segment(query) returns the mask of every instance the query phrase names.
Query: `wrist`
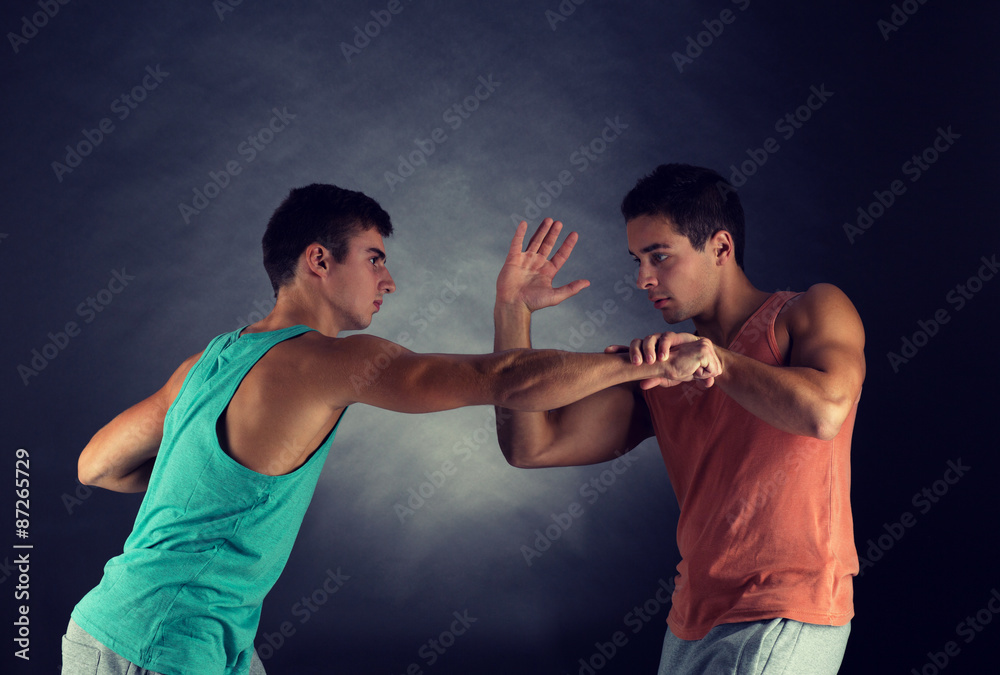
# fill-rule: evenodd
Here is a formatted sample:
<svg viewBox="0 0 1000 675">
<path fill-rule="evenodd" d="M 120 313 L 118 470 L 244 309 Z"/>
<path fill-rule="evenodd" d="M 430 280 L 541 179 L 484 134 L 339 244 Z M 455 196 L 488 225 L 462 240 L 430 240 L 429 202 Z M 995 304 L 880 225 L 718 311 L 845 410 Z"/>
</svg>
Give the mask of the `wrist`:
<svg viewBox="0 0 1000 675">
<path fill-rule="evenodd" d="M 522 303 L 504 303 L 497 301 L 494 310 L 494 350 L 501 350 L 530 347 L 530 337 L 531 311 Z"/>
<path fill-rule="evenodd" d="M 522 320 L 526 317 L 530 319 L 531 311 L 523 301 L 513 300 L 504 300 L 498 297 L 495 303 L 494 310 L 494 317 L 496 321 L 507 320 Z"/>
<path fill-rule="evenodd" d="M 734 362 L 738 357 L 736 353 L 716 345 L 715 347 L 715 352 L 719 360 L 721 367 L 721 374 L 715 378 L 720 381 L 728 379 L 727 375 L 729 370 L 734 364 Z"/>
</svg>

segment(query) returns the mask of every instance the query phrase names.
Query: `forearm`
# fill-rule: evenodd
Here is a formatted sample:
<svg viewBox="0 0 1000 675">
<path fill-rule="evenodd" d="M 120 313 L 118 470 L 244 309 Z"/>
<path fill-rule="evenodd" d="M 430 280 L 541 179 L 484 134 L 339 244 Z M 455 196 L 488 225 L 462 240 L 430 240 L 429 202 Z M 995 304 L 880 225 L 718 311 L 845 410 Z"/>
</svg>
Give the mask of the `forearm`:
<svg viewBox="0 0 1000 675">
<path fill-rule="evenodd" d="M 662 375 L 662 364 L 632 365 L 627 354 L 590 354 L 548 350 L 521 351 L 530 348 L 530 313 L 525 309 L 499 303 L 494 312 L 495 326 L 494 357 L 498 360 L 490 366 L 495 369 L 497 394 L 503 399 L 500 407 L 523 411 L 547 411 L 573 403 L 604 389 L 620 384 Z M 544 418 L 544 412 L 531 418 L 540 423 Z M 504 429 L 518 424 L 505 424 Z M 519 415 L 516 419 L 529 419 Z"/>
<path fill-rule="evenodd" d="M 521 467 L 530 467 L 551 443 L 551 430 L 547 422 L 548 412 L 526 412 L 507 409 L 497 406 L 496 411 L 498 442 L 505 457 L 511 465 Z M 531 347 L 530 332 L 531 314 L 525 307 L 520 308 L 498 302 L 494 310 L 494 351 L 499 352 L 514 349 Z"/>
<path fill-rule="evenodd" d="M 81 483 L 120 492 L 140 492 L 146 490 L 162 438 L 165 416 L 178 393 L 189 371 L 200 358 L 200 353 L 188 358 L 177 368 L 163 387 L 151 396 L 132 406 L 117 416 L 97 433 L 83 450 L 78 461 L 78 475 Z"/>
<path fill-rule="evenodd" d="M 150 477 L 155 463 L 155 456 L 149 459 L 132 471 L 123 475 L 119 474 L 104 476 L 88 484 L 89 485 L 121 493 L 138 493 L 147 491 Z"/>
<path fill-rule="evenodd" d="M 487 362 L 487 377 L 493 381 L 494 404 L 506 408 L 524 411 L 544 411 L 566 406 L 602 390 L 622 383 L 657 377 L 664 371 L 660 364 L 635 366 L 631 364 L 627 354 L 609 354 L 577 353 L 554 350 L 510 350 L 494 354 Z"/>
<path fill-rule="evenodd" d="M 549 398 L 543 412 L 529 412 L 497 408 L 497 430 L 499 444 L 509 464 L 520 468 L 587 465 L 608 461 L 628 451 L 651 433 L 644 409 L 636 405 L 634 389 L 630 386 L 609 386 L 610 379 L 599 382 L 599 392 L 560 407 L 556 397 Z M 498 350 L 530 347 L 530 316 L 527 312 L 498 306 L 495 316 L 495 345 Z M 567 362 L 578 357 L 601 357 L 605 355 L 562 354 Z M 625 366 L 628 376 L 633 376 L 635 367 L 629 364 Z M 549 382 L 560 382 L 559 375 L 550 378 Z"/>
<path fill-rule="evenodd" d="M 811 367 L 782 367 L 767 365 L 749 357 L 716 347 L 723 366 L 723 372 L 716 380 L 716 385 L 749 412 L 776 428 L 793 434 L 829 440 L 836 436 L 857 398 L 857 392 L 852 391 L 826 373 Z"/>
<path fill-rule="evenodd" d="M 548 418 L 549 412 L 528 412 L 497 407 L 497 441 L 504 456 L 512 466 L 526 468 L 535 465 L 552 444 L 553 430 Z M 493 351 L 500 352 L 515 349 L 531 348 L 531 313 L 525 307 L 516 307 L 498 302 L 493 311 Z"/>
<path fill-rule="evenodd" d="M 121 492 L 140 492 L 146 489 L 162 435 L 162 416 L 155 410 L 137 406 L 122 413 L 95 434 L 81 454 L 78 463 L 79 480 L 84 484 Z"/>
</svg>

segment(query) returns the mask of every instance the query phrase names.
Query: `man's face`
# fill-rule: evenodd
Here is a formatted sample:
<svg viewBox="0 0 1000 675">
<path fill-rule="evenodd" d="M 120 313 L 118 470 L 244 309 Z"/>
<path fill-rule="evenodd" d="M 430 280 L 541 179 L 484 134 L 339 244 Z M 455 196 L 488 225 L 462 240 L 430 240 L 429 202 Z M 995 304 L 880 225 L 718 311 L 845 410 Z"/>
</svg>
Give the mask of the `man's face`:
<svg viewBox="0 0 1000 675">
<path fill-rule="evenodd" d="M 384 294 L 394 292 L 395 284 L 386 266 L 385 248 L 381 235 L 374 229 L 366 229 L 355 234 L 349 239 L 347 255 L 343 263 L 332 262 L 331 273 L 328 279 L 328 297 L 338 316 L 341 330 L 360 330 L 369 327 L 373 315 L 381 306 Z"/>
<path fill-rule="evenodd" d="M 716 275 L 712 257 L 707 246 L 705 251 L 696 251 L 687 237 L 679 233 L 669 218 L 657 215 L 643 215 L 627 222 L 627 232 L 629 252 L 640 266 L 636 286 L 646 291 L 650 300 L 661 313 L 666 322 L 673 324 L 701 315 L 711 307 Z"/>
</svg>

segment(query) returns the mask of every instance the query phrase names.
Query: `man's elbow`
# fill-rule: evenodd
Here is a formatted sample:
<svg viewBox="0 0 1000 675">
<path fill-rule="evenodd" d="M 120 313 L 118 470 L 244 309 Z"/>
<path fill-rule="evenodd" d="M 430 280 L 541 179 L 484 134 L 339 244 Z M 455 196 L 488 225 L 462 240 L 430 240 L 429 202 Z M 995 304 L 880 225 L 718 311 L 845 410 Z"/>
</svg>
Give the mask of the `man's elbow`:
<svg viewBox="0 0 1000 675">
<path fill-rule="evenodd" d="M 531 469 L 546 468 L 554 466 L 533 458 L 519 458 L 514 459 L 508 458 L 508 462 L 512 467 L 520 469 Z"/>
<path fill-rule="evenodd" d="M 513 467 L 522 469 L 533 468 L 533 464 L 530 457 L 524 453 L 514 451 L 508 448 L 502 448 L 504 456 L 508 464 Z"/>
<path fill-rule="evenodd" d="M 838 424 L 834 421 L 823 421 L 815 424 L 809 435 L 823 441 L 831 441 L 839 434 L 842 422 Z"/>
<path fill-rule="evenodd" d="M 94 468 L 81 462 L 78 465 L 78 481 L 84 485 L 94 487 L 99 487 L 100 478 L 100 474 L 92 469 Z"/>
<path fill-rule="evenodd" d="M 510 466 L 521 469 L 543 468 L 549 466 L 543 459 L 543 452 L 539 449 L 532 449 L 523 445 L 513 446 L 506 444 L 501 444 L 501 449 L 505 458 Z"/>
<path fill-rule="evenodd" d="M 90 457 L 86 449 L 82 452 L 78 462 L 78 479 L 81 484 L 93 487 L 102 487 L 102 481 L 107 475 L 106 467 L 102 467 L 96 460 Z"/>
<path fill-rule="evenodd" d="M 852 406 L 842 402 L 825 405 L 813 416 L 808 435 L 823 441 L 831 441 L 839 434 L 850 412 Z"/>
</svg>

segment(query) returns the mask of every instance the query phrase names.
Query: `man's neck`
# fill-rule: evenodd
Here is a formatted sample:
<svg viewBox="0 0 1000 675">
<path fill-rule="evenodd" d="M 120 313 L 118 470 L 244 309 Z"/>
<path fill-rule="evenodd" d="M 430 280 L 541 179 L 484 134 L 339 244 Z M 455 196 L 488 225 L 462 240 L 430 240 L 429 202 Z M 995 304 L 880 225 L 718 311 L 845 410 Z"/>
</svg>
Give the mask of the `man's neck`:
<svg viewBox="0 0 1000 675">
<path fill-rule="evenodd" d="M 750 316 L 766 301 L 770 294 L 755 288 L 741 271 L 734 278 L 720 286 L 716 301 L 711 310 L 693 318 L 699 336 L 706 337 L 718 346 L 727 347 Z"/>
<path fill-rule="evenodd" d="M 270 313 L 263 319 L 249 326 L 246 332 L 263 332 L 277 330 L 297 325 L 304 325 L 314 329 L 329 337 L 336 337 L 340 331 L 331 317 L 324 316 L 317 303 L 311 303 L 304 300 L 301 293 L 292 288 L 282 288 Z"/>
</svg>

